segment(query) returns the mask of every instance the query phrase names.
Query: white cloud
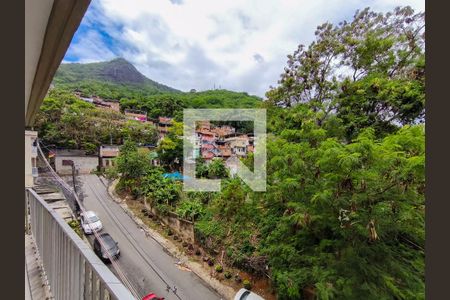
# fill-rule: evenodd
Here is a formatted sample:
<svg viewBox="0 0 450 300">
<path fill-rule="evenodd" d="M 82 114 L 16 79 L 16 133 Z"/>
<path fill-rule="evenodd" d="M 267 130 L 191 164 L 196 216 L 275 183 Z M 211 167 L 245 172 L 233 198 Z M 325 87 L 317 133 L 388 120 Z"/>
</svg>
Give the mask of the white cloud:
<svg viewBox="0 0 450 300">
<path fill-rule="evenodd" d="M 83 63 L 87 63 L 99 61 L 109 60 L 115 58 L 116 56 L 108 47 L 102 40 L 101 35 L 96 31 L 91 30 L 84 33 L 81 43 L 76 43 L 70 46 L 70 51 L 73 56 L 79 57 L 78 62 Z"/>
<path fill-rule="evenodd" d="M 275 85 L 286 63 L 286 56 L 294 51 L 299 43 L 308 44 L 313 40 L 316 26 L 326 21 L 337 22 L 351 18 L 356 10 L 369 6 L 375 10 L 386 11 L 400 5 L 410 5 L 416 10 L 424 10 L 424 0 L 367 0 L 363 1 L 351 0 L 343 1 L 317 0 L 313 1 L 285 0 L 274 1 L 238 0 L 229 1 L 187 0 L 182 1 L 166 0 L 94 0 L 86 21 L 91 26 L 100 26 L 113 38 L 114 50 L 102 47 L 100 37 L 88 31 L 85 38 L 81 39 L 70 48 L 82 61 L 109 60 L 113 55 L 122 56 L 131 62 L 149 78 L 185 91 L 193 88 L 201 90 L 219 86 L 238 91 L 244 91 L 262 96 L 270 85 Z M 101 48 L 95 46 L 96 37 Z"/>
</svg>

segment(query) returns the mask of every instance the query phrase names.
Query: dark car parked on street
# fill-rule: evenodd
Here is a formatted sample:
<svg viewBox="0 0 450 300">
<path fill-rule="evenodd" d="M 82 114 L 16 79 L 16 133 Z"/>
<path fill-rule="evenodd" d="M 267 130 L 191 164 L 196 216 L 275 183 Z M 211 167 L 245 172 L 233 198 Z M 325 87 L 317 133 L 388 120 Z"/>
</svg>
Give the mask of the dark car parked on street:
<svg viewBox="0 0 450 300">
<path fill-rule="evenodd" d="M 120 251 L 118 245 L 118 243 L 107 233 L 103 233 L 99 235 L 99 238 L 96 237 L 94 240 L 94 252 L 105 262 L 109 262 L 111 256 L 113 259 L 117 259 L 120 255 Z M 101 239 L 101 242 L 98 240 Z"/>
</svg>

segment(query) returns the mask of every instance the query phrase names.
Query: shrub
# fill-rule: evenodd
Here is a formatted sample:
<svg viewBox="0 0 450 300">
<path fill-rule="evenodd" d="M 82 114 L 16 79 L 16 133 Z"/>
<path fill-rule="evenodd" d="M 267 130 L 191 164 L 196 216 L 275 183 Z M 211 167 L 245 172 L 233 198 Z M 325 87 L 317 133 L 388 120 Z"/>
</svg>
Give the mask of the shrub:
<svg viewBox="0 0 450 300">
<path fill-rule="evenodd" d="M 204 211 L 203 204 L 198 200 L 184 200 L 178 204 L 178 206 L 176 210 L 176 213 L 182 218 L 188 219 L 193 221 L 195 220 L 204 213 Z"/>
<path fill-rule="evenodd" d="M 232 275 L 229 271 L 225 271 L 224 273 L 224 277 L 227 279 L 229 279 L 233 276 Z"/>
<path fill-rule="evenodd" d="M 108 167 L 110 168 L 106 168 L 104 172 L 105 177 L 109 180 L 113 180 L 118 178 L 119 176 L 119 175 L 118 171 L 116 167 Z"/>
<path fill-rule="evenodd" d="M 243 281 L 243 287 L 246 289 L 251 290 L 252 286 L 250 281 L 246 279 Z"/>
<path fill-rule="evenodd" d="M 68 222 L 68 224 L 81 238 L 83 235 L 79 222 L 76 220 L 72 220 Z"/>
<path fill-rule="evenodd" d="M 215 270 L 220 273 L 223 272 L 223 267 L 219 264 L 215 266 Z"/>
</svg>

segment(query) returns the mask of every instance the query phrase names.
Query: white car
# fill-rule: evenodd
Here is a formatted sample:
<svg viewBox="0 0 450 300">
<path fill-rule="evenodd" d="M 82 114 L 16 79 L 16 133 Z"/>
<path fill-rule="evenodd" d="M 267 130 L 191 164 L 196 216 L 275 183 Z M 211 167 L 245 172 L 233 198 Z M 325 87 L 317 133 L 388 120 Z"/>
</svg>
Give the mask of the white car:
<svg viewBox="0 0 450 300">
<path fill-rule="evenodd" d="M 97 232 L 102 230 L 103 227 L 101 222 L 97 215 L 92 211 L 86 211 L 86 212 L 80 214 L 81 221 L 81 225 L 86 235 L 87 234 L 93 234 L 93 231 Z"/>
<path fill-rule="evenodd" d="M 234 300 L 263 300 L 265 299 L 256 294 L 244 288 L 241 288 L 236 294 L 234 298 Z"/>
</svg>

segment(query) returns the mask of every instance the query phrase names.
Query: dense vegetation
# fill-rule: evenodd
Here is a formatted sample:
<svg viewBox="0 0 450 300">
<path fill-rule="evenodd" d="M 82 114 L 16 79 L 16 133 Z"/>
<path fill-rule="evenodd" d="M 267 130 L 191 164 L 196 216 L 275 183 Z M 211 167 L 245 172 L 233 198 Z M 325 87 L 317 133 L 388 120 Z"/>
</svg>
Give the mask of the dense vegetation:
<svg viewBox="0 0 450 300">
<path fill-rule="evenodd" d="M 170 210 L 195 221 L 197 240 L 212 255 L 225 251 L 226 264 L 245 270 L 259 276 L 269 276 L 279 299 L 304 299 L 314 295 L 318 299 L 424 299 L 425 181 L 425 147 L 424 112 L 425 100 L 424 15 L 406 6 L 385 14 L 372 12 L 368 9 L 357 12 L 351 22 L 343 22 L 337 25 L 326 23 L 317 28 L 315 41 L 307 47 L 301 45 L 289 58 L 278 85 L 267 92 L 267 101 L 257 103 L 268 110 L 267 192 L 252 192 L 239 178 L 228 178 L 219 162 L 205 167 L 201 162 L 196 170 L 199 177 L 224 178 L 221 193 L 183 193 L 179 183 L 163 178 L 163 170 L 177 169 L 182 155 L 179 136 L 182 123 L 178 123 L 159 147 L 163 167 L 151 167 L 147 155 L 138 152 L 133 142 L 126 143 L 118 160 L 118 170 L 121 174 L 119 187 L 139 198 L 143 196 L 164 213 Z M 150 115 L 163 114 L 177 116 L 183 107 L 200 107 L 212 104 L 208 94 L 229 92 L 215 91 L 206 93 L 152 96 L 145 100 L 121 99 L 123 107 L 136 107 L 147 110 Z M 224 99 L 219 105 L 235 105 Z M 244 163 L 251 165 L 251 156 Z"/>
<path fill-rule="evenodd" d="M 299 299 L 314 295 L 319 299 L 424 299 L 424 191 L 425 187 L 424 166 L 425 136 L 423 122 L 425 111 L 424 15 L 405 7 L 386 14 L 375 13 L 367 9 L 356 13 L 352 22 L 343 22 L 336 26 L 328 23 L 318 27 L 315 41 L 307 47 L 300 45 L 293 55 L 288 55 L 288 63 L 278 85 L 267 92 L 268 100 L 261 105 L 268 110 L 268 187 L 265 193 L 253 192 L 237 178 L 225 179 L 221 193 L 179 193 L 170 202 L 169 209 L 195 217 L 196 234 L 203 247 L 213 255 L 225 249 L 227 264 L 261 275 L 269 274 L 279 299 Z M 208 169 L 200 163 L 196 175 L 208 177 Z"/>
<path fill-rule="evenodd" d="M 99 109 L 92 104 L 79 99 L 70 92 L 55 87 L 44 100 L 37 117 L 36 126 L 39 131 L 39 137 L 46 145 L 50 145 L 61 148 L 78 149 L 84 149 L 91 153 L 97 151 L 99 145 L 104 144 L 119 144 L 128 139 L 140 144 L 156 144 L 157 138 L 157 131 L 153 126 L 132 120 L 126 120 L 123 114 L 108 110 Z"/>
<path fill-rule="evenodd" d="M 175 117 L 177 120 L 182 121 L 182 112 L 184 108 L 253 108 L 258 107 L 262 103 L 261 99 L 255 96 L 251 96 L 246 93 L 241 93 L 225 90 L 207 90 L 209 91 L 182 93 L 169 93 L 150 96 L 143 99 L 136 99 L 122 98 L 120 101 L 121 107 L 126 108 L 131 108 L 143 110 L 147 112 L 149 116 L 155 118 L 159 116 Z"/>
</svg>

